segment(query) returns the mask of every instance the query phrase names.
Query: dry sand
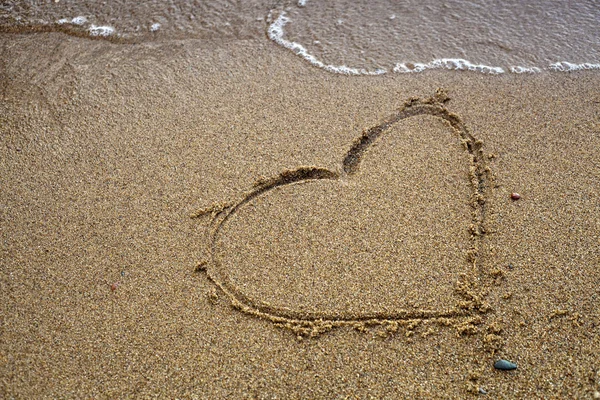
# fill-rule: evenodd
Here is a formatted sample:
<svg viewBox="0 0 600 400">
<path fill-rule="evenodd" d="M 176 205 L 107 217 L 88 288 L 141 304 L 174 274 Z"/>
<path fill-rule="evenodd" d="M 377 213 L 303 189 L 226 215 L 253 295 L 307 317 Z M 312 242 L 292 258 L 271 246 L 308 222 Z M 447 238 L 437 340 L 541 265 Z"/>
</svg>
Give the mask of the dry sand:
<svg viewBox="0 0 600 400">
<path fill-rule="evenodd" d="M 338 398 L 466 398 L 484 390 L 489 398 L 592 398 L 600 388 L 600 82 L 597 72 L 491 76 L 466 72 L 431 71 L 423 74 L 358 77 L 337 76 L 313 68 L 268 41 L 199 41 L 122 45 L 51 33 L 0 35 L 0 235 L 0 397 L 5 398 Z M 346 168 L 352 146 L 390 119 L 398 119 L 361 151 L 358 168 Z M 516 371 L 495 371 L 491 364 L 501 357 L 519 364 Z M 428 102 L 440 87 L 449 95 Z M 521 193 L 521 200 L 511 201 L 510 192 Z M 191 219 L 202 208 L 210 212 Z"/>
</svg>

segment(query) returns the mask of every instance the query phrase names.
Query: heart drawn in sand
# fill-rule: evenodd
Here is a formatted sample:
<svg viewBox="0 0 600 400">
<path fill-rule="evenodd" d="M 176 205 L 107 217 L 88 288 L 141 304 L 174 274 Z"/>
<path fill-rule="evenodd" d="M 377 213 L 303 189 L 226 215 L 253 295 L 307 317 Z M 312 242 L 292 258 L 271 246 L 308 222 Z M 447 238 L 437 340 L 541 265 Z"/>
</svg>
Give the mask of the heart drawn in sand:
<svg viewBox="0 0 600 400">
<path fill-rule="evenodd" d="M 433 97 L 425 100 L 411 99 L 382 123 L 364 131 L 354 142 L 344 157 L 339 170 L 316 167 L 300 167 L 257 182 L 252 190 L 236 201 L 200 210 L 195 216 L 212 214 L 209 244 L 210 258 L 206 265 L 208 276 L 227 297 L 235 308 L 296 330 L 323 331 L 334 326 L 364 324 L 373 325 L 412 320 L 470 318 L 483 310 L 482 296 L 475 283 L 483 272 L 478 255 L 485 228 L 486 200 L 490 189 L 491 173 L 484 160 L 481 141 L 475 139 L 459 117 L 449 112 L 444 105 L 449 99 L 442 90 Z"/>
</svg>

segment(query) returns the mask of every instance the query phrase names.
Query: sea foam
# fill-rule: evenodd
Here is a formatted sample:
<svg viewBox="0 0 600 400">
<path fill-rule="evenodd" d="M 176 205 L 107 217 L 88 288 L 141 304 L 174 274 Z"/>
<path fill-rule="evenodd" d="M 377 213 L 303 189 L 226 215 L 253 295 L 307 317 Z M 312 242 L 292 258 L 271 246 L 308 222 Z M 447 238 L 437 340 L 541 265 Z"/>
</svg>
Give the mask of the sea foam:
<svg viewBox="0 0 600 400">
<path fill-rule="evenodd" d="M 108 37 L 115 34 L 115 28 L 108 26 L 98 26 L 91 24 L 87 29 L 90 36 Z M 88 23 L 88 19 L 84 16 L 77 16 L 71 19 L 63 18 L 58 20 L 55 24 L 64 25 L 64 24 L 77 25 L 82 27 Z"/>
<path fill-rule="evenodd" d="M 503 68 L 478 64 L 474 64 L 467 60 L 463 59 L 452 59 L 446 58 L 444 59 L 437 59 L 425 64 L 421 63 L 412 64 L 406 63 L 399 63 L 394 67 L 393 72 L 402 73 L 422 72 L 427 69 L 440 69 L 463 70 L 475 71 L 478 72 L 492 74 L 500 74 L 505 72 Z"/>
<path fill-rule="evenodd" d="M 587 63 L 576 64 L 564 61 L 560 62 L 554 63 L 549 66 L 549 69 L 556 71 L 567 72 L 585 70 L 600 70 L 600 64 Z"/>
<path fill-rule="evenodd" d="M 91 25 L 87 32 L 89 32 L 91 36 L 104 36 L 104 37 L 113 35 L 115 31 L 114 27 L 108 26 L 101 26 Z"/>
<path fill-rule="evenodd" d="M 377 69 L 374 71 L 369 71 L 365 69 L 359 69 L 350 67 L 343 65 L 338 66 L 334 65 L 326 64 L 319 60 L 313 55 L 309 53 L 305 47 L 298 43 L 286 40 L 284 37 L 284 27 L 290 20 L 286 15 L 284 11 L 279 16 L 268 28 L 268 35 L 271 40 L 285 48 L 290 50 L 313 65 L 329 72 L 350 75 L 380 75 L 388 72 L 384 69 Z"/>
<path fill-rule="evenodd" d="M 518 74 L 529 73 L 538 73 L 542 71 L 542 69 L 537 67 L 529 67 L 515 66 L 511 66 L 510 68 L 510 72 Z"/>
<path fill-rule="evenodd" d="M 88 22 L 87 18 L 83 16 L 79 16 L 75 17 L 70 20 L 66 18 L 61 19 L 56 22 L 59 24 L 67 24 L 82 25 Z"/>
</svg>

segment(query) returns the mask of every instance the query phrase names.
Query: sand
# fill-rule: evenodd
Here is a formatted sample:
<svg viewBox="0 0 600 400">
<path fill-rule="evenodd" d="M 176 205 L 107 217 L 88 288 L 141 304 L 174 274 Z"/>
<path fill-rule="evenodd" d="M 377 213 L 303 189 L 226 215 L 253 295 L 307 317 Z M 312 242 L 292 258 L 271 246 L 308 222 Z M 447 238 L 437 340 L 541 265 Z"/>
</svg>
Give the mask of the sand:
<svg viewBox="0 0 600 400">
<path fill-rule="evenodd" d="M 125 45 L 52 33 L 10 34 L 1 34 L 0 190 L 0 398 L 19 398 L 469 398 L 487 393 L 489 398 L 592 398 L 600 388 L 600 153 L 600 76 L 596 72 L 489 75 L 447 71 L 375 77 L 348 77 L 320 71 L 266 40 L 194 41 Z M 491 364 L 501 358 L 517 363 L 516 371 L 496 371 Z M 513 191 L 522 195 L 517 202 L 509 198 Z"/>
</svg>

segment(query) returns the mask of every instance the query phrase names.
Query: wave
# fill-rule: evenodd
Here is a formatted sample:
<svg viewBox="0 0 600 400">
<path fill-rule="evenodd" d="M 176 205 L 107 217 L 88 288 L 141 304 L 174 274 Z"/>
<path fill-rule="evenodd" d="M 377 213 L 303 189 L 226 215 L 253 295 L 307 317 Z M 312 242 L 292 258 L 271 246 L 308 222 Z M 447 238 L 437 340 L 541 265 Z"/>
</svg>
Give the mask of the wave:
<svg viewBox="0 0 600 400">
<path fill-rule="evenodd" d="M 442 58 L 423 63 L 413 63 L 405 62 L 397 63 L 390 71 L 396 73 L 417 73 L 432 69 L 443 69 L 459 71 L 472 71 L 485 74 L 497 75 L 508 72 L 516 74 L 537 74 L 545 71 L 554 72 L 572 72 L 586 70 L 600 70 L 600 63 L 573 63 L 566 61 L 558 61 L 545 66 L 510 66 L 506 68 L 490 65 L 478 64 L 462 58 Z M 291 22 L 285 11 L 281 11 L 278 16 L 269 26 L 267 30 L 268 37 L 277 44 L 289 50 L 314 66 L 332 73 L 350 75 L 381 75 L 390 72 L 389 68 L 381 67 L 373 69 L 360 68 L 343 65 L 329 64 L 320 60 L 308 51 L 306 47 L 300 43 L 286 39 L 285 26 Z M 300 1 L 297 6 L 306 7 L 305 1 Z"/>
</svg>

